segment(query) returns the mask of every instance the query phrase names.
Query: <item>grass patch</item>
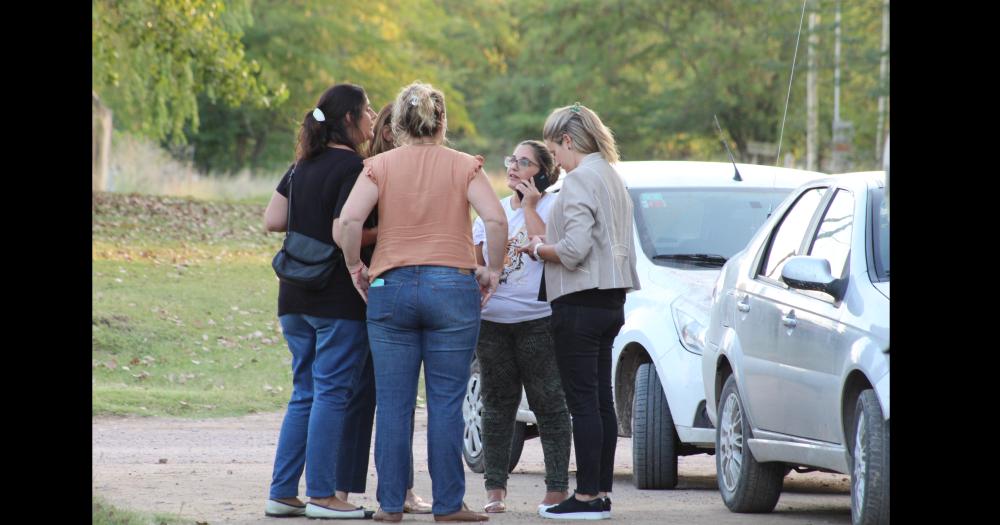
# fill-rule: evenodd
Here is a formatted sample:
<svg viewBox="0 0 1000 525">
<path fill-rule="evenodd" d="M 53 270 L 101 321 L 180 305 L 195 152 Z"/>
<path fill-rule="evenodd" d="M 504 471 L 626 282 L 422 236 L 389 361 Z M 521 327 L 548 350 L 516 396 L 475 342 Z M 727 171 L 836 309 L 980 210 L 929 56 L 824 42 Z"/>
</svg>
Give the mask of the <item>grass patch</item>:
<svg viewBox="0 0 1000 525">
<path fill-rule="evenodd" d="M 265 234 L 261 227 L 264 204 L 250 201 L 212 202 L 187 198 L 100 193 L 95 196 L 92 254 L 92 414 L 97 415 L 134 415 L 200 417 L 229 416 L 284 409 L 291 393 L 291 359 L 276 316 L 278 285 L 269 261 L 282 242 L 282 234 Z M 421 379 L 418 402 L 423 404 L 423 383 Z"/>
<path fill-rule="evenodd" d="M 110 504 L 102 498 L 93 495 L 92 500 L 92 525 L 193 525 L 195 521 L 182 519 L 175 516 L 160 513 L 150 514 L 121 509 Z"/>
<path fill-rule="evenodd" d="M 265 235 L 260 226 L 264 205 L 245 202 L 216 203 L 179 198 L 132 195 L 100 194 L 96 195 L 93 234 L 92 357 L 93 413 L 190 416 L 195 417 L 233 415 L 281 409 L 287 402 L 291 382 L 290 355 L 282 337 L 276 313 L 277 282 L 268 263 L 281 242 L 280 234 Z"/>
<path fill-rule="evenodd" d="M 202 173 L 195 168 L 190 160 L 180 160 L 170 154 L 153 141 L 124 132 L 115 131 L 111 143 L 110 162 L 104 189 L 120 193 L 137 193 L 159 195 L 185 196 L 211 200 L 230 200 L 249 199 L 267 204 L 285 169 L 255 171 L 243 170 L 236 174 Z"/>
</svg>

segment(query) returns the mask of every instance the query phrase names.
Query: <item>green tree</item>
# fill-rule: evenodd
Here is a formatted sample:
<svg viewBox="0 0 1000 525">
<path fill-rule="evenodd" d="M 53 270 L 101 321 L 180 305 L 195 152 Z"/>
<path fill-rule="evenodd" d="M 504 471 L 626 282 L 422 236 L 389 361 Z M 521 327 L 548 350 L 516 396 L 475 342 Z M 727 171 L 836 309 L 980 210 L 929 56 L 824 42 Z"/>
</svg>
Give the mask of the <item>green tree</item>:
<svg viewBox="0 0 1000 525">
<path fill-rule="evenodd" d="M 454 2 L 457 12 L 452 12 L 442 3 L 429 0 L 345 1 L 334 3 L 318 0 L 300 2 L 258 1 L 253 4 L 253 16 L 257 23 L 247 30 L 243 40 L 248 58 L 262 65 L 262 78 L 279 80 L 288 86 L 289 97 L 283 103 L 259 108 L 234 107 L 205 100 L 203 124 L 194 140 L 196 162 L 205 170 L 229 172 L 245 168 L 272 169 L 289 163 L 301 121 L 324 90 L 335 83 L 349 82 L 364 86 L 375 109 L 393 100 L 401 87 L 415 80 L 429 81 L 445 93 L 448 103 L 451 138 L 459 140 L 479 138 L 465 106 L 466 90 L 457 87 L 470 79 L 464 73 L 467 64 L 476 62 L 474 57 L 481 56 L 478 34 L 463 17 L 471 8 L 460 2 Z M 498 7 L 500 2 L 476 0 L 473 4 Z"/>
<path fill-rule="evenodd" d="M 93 45 L 92 88 L 115 112 L 116 127 L 175 144 L 185 144 L 187 135 L 197 133 L 199 125 L 199 95 L 234 106 L 266 107 L 281 102 L 287 95 L 283 85 L 262 82 L 260 64 L 246 59 L 240 39 L 244 29 L 252 24 L 248 0 L 219 1 L 201 0 L 94 0 L 92 4 Z"/>
<path fill-rule="evenodd" d="M 517 3 L 515 23 L 510 26 L 517 42 L 503 57 L 505 74 L 492 79 L 482 91 L 473 117 L 484 134 L 508 143 L 538 134 L 550 109 L 579 101 L 597 111 L 615 134 L 624 160 L 662 159 L 726 160 L 712 120 L 717 115 L 739 160 L 749 161 L 749 141 L 778 142 L 802 9 L 801 1 L 719 0 L 589 0 L 557 3 L 536 0 Z M 873 149 L 877 112 L 878 81 L 881 2 L 877 0 L 844 3 L 844 81 L 841 94 L 842 118 L 854 121 L 856 150 Z M 781 151 L 805 156 L 805 49 L 807 35 L 803 27 Z M 825 0 L 818 5 L 824 19 L 820 27 L 821 144 L 829 148 L 832 111 L 833 0 Z M 769 164 L 776 159 L 758 159 Z"/>
</svg>

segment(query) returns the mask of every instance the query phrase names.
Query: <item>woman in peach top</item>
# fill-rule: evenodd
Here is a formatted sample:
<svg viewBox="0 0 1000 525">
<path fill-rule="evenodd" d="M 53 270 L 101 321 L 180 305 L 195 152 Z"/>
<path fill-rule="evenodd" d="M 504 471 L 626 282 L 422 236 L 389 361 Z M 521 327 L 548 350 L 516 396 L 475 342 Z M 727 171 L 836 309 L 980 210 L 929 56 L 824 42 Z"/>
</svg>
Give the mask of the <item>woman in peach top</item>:
<svg viewBox="0 0 1000 525">
<path fill-rule="evenodd" d="M 395 138 L 400 147 L 365 160 L 365 166 L 345 205 L 336 233 L 357 290 L 368 302 L 367 323 L 375 371 L 377 407 L 375 461 L 379 479 L 377 497 L 381 507 L 374 519 L 382 521 L 399 521 L 402 517 L 409 468 L 411 415 L 415 405 L 419 371 L 423 363 L 428 411 L 428 457 L 435 521 L 486 521 L 488 516 L 469 511 L 464 503 L 465 477 L 462 459 L 462 435 L 464 426 L 461 407 L 480 324 L 480 310 L 498 286 L 507 229 L 505 214 L 482 169 L 482 159 L 443 146 L 447 124 L 443 94 L 429 85 L 416 82 L 402 89 L 394 103 L 392 119 Z M 370 270 L 360 261 L 361 223 L 378 204 L 379 234 Z M 472 243 L 470 204 L 485 221 L 491 267 L 477 266 Z"/>
<path fill-rule="evenodd" d="M 374 371 L 372 360 L 369 355 L 348 404 L 348 408 L 337 466 L 337 486 L 336 497 L 343 501 L 348 501 L 349 493 L 362 493 L 366 492 L 373 426 L 375 415 L 376 403 Z M 374 122 L 374 136 L 369 144 L 369 157 L 396 148 L 391 123 L 392 104 L 388 103 L 380 110 Z M 432 512 L 432 506 L 413 492 L 414 480 L 414 469 L 411 457 L 406 497 L 404 504 L 404 513 L 427 514 Z M 413 434 L 411 426 L 410 442 L 412 447 Z"/>
</svg>

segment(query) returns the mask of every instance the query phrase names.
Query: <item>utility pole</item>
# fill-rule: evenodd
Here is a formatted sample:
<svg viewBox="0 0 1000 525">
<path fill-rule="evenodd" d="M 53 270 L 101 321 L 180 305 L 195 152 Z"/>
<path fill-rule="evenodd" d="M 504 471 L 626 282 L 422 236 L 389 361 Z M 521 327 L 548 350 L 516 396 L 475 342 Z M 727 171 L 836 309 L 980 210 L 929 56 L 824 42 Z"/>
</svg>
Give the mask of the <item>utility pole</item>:
<svg viewBox="0 0 1000 525">
<path fill-rule="evenodd" d="M 879 88 L 880 92 L 878 104 L 878 118 L 875 153 L 877 163 L 883 158 L 882 147 L 882 139 L 884 127 L 886 100 L 885 92 L 886 88 L 886 78 L 888 67 L 889 22 L 889 0 L 884 0 L 883 5 L 882 32 L 882 38 Z"/>
<path fill-rule="evenodd" d="M 806 131 L 807 135 L 806 152 L 806 170 L 817 171 L 818 165 L 817 151 L 818 131 L 818 113 L 816 49 L 819 42 L 819 37 L 815 29 L 819 21 L 819 16 L 814 10 L 815 4 L 812 0 L 810 3 L 808 48 L 807 53 L 807 94 L 806 98 L 807 110 L 807 122 Z"/>
<path fill-rule="evenodd" d="M 836 0 L 835 25 L 835 60 L 834 83 L 834 106 L 833 115 L 834 129 L 836 125 L 840 120 L 840 68 L 841 46 L 841 18 L 840 1 Z"/>
</svg>

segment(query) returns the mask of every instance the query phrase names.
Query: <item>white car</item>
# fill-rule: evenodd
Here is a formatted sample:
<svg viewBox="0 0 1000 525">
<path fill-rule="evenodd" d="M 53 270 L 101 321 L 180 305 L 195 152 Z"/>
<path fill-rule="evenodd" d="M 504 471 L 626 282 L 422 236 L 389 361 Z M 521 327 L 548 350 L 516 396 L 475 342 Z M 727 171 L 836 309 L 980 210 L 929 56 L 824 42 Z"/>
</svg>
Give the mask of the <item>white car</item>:
<svg viewBox="0 0 1000 525">
<path fill-rule="evenodd" d="M 707 416 L 701 377 L 701 356 L 704 330 L 708 324 L 711 290 L 723 262 L 742 248 L 789 192 L 806 181 L 821 177 L 821 173 L 738 163 L 738 175 L 732 163 L 655 161 L 620 162 L 616 166 L 633 199 L 638 273 L 642 289 L 626 295 L 625 322 L 612 348 L 612 378 L 620 436 L 633 438 L 633 477 L 637 488 L 673 488 L 677 482 L 677 456 L 712 451 L 716 434 Z M 472 471 L 482 472 L 481 411 L 478 364 L 474 362 L 464 407 L 466 425 L 464 455 Z M 534 417 L 522 396 L 509 468 L 516 466 L 525 437 L 537 436 Z"/>
<path fill-rule="evenodd" d="M 807 183 L 793 192 L 744 249 L 726 264 L 713 290 L 713 305 L 702 365 L 709 418 L 717 425 L 717 479 L 724 503 L 733 512 L 770 512 L 780 497 L 783 476 L 791 467 L 851 473 L 853 523 L 889 523 L 889 419 L 890 415 L 889 332 L 889 219 L 884 171 L 832 176 Z"/>
<path fill-rule="evenodd" d="M 757 165 L 704 162 L 649 162 L 622 162 L 616 168 L 624 178 L 634 204 L 636 244 L 638 250 L 637 269 L 642 289 L 627 295 L 624 324 L 612 347 L 612 378 L 620 436 L 633 438 L 633 481 L 639 489 L 667 489 L 677 486 L 677 456 L 708 452 L 714 448 L 714 430 L 707 417 L 700 370 L 704 331 L 708 324 L 711 288 L 724 262 L 742 248 L 791 190 L 821 173 Z"/>
</svg>

